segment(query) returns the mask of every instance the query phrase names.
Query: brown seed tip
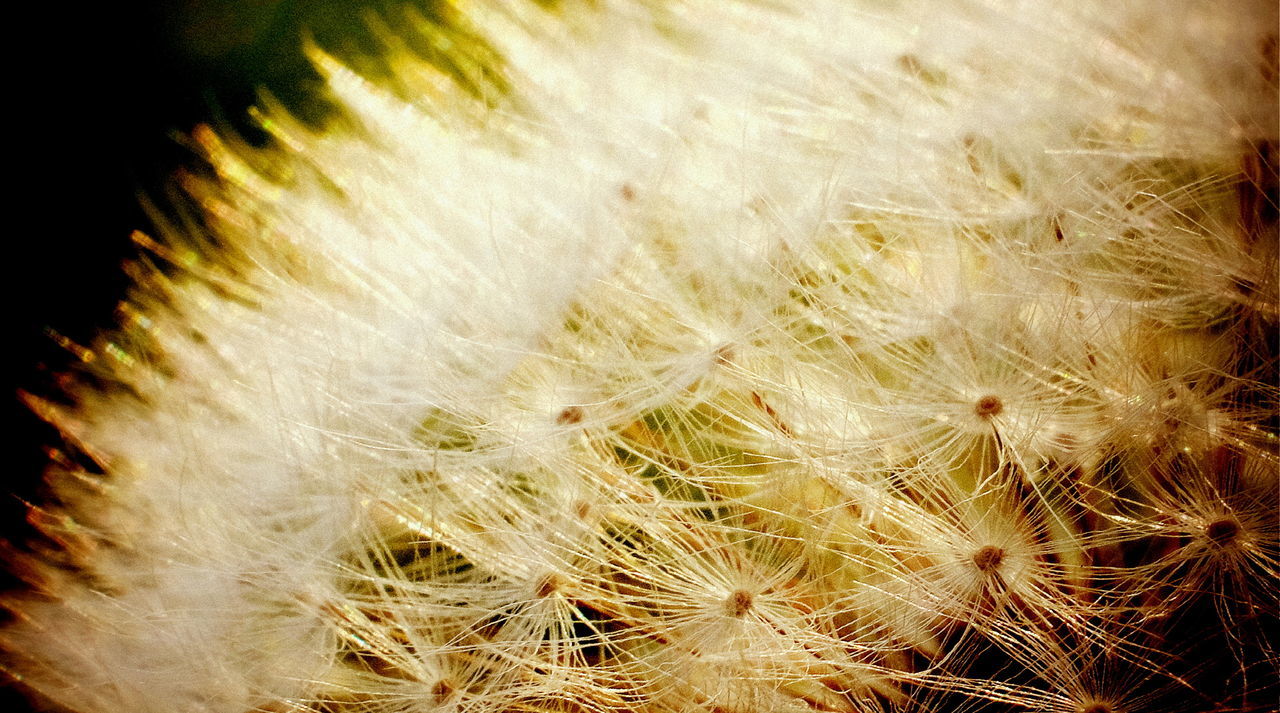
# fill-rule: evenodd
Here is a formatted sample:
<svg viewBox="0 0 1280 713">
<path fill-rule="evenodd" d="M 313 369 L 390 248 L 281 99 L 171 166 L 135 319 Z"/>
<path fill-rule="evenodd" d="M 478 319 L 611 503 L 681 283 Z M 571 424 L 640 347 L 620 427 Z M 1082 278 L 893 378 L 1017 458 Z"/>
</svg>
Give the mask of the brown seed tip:
<svg viewBox="0 0 1280 713">
<path fill-rule="evenodd" d="M 1003 549 L 992 545 L 988 545 L 983 547 L 973 554 L 972 559 L 974 564 L 979 571 L 986 572 L 991 572 L 1000 566 L 1004 558 L 1005 554 Z"/>
<path fill-rule="evenodd" d="M 714 350 L 714 360 L 717 365 L 722 366 L 729 366 L 733 364 L 735 357 L 735 351 L 732 344 L 722 344 Z"/>
<path fill-rule="evenodd" d="M 739 618 L 745 615 L 753 607 L 753 597 L 751 593 L 744 590 L 736 590 L 731 594 L 726 603 L 728 612 L 732 617 Z"/>
<path fill-rule="evenodd" d="M 441 679 L 431 686 L 431 694 L 434 698 L 436 702 L 442 702 L 450 698 L 456 689 L 455 685 L 447 679 Z"/>
<path fill-rule="evenodd" d="M 1238 522 L 1231 518 L 1225 517 L 1215 520 L 1207 525 L 1205 532 L 1208 538 L 1217 545 L 1226 545 L 1230 543 L 1238 536 L 1240 529 Z"/>
<path fill-rule="evenodd" d="M 535 589 L 535 596 L 538 598 L 547 598 L 561 589 L 564 583 L 561 577 L 553 572 L 545 575 L 539 580 Z"/>
<path fill-rule="evenodd" d="M 585 414 L 582 408 L 578 406 L 568 406 L 561 411 L 556 417 L 557 424 L 562 425 L 571 425 L 579 423 L 583 420 Z"/>
<path fill-rule="evenodd" d="M 990 418 L 998 415 L 1002 412 L 1004 407 L 1002 401 L 998 396 L 992 395 L 986 395 L 978 399 L 975 404 L 974 411 L 979 417 L 986 418 Z"/>
<path fill-rule="evenodd" d="M 1102 702 L 1091 702 L 1079 708 L 1079 713 L 1115 713 L 1114 709 L 1109 704 Z"/>
</svg>

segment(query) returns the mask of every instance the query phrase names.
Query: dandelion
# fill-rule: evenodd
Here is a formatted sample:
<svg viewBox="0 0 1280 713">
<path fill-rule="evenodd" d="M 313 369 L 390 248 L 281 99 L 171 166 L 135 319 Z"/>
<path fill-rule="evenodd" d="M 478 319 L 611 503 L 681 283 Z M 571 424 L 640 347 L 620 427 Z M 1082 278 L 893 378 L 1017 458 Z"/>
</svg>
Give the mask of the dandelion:
<svg viewBox="0 0 1280 713">
<path fill-rule="evenodd" d="M 919 8 L 876 2 L 528 2 L 491 0 L 381 28 L 384 72 L 357 71 L 316 46 L 306 48 L 341 116 L 317 128 L 266 99 L 253 115 L 272 140 L 264 149 L 201 127 L 191 137 L 210 170 L 181 177 L 200 229 L 163 222 L 135 241 L 160 264 L 140 268 L 119 329 L 85 351 L 94 382 L 71 387 L 74 407 L 26 394 L 30 406 L 62 431 L 72 456 L 50 462 L 47 497 L 29 506 L 42 540 L 11 549 L 8 566 L 27 586 L 6 596 L 0 666 L 35 701 L 70 711 L 354 711 L 735 712 L 1265 710 L 1280 686 L 1277 611 L 1277 382 L 1275 8 L 1263 3 L 1081 3 L 1032 9 L 1000 0 L 961 0 Z"/>
</svg>

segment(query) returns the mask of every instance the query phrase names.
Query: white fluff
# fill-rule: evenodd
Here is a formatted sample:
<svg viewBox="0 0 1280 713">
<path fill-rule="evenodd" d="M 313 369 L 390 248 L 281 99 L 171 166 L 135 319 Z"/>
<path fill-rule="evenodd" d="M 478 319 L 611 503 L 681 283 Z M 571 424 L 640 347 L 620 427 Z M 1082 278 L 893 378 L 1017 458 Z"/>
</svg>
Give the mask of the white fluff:
<svg viewBox="0 0 1280 713">
<path fill-rule="evenodd" d="M 221 180 L 188 185 L 216 234 L 217 247 L 175 230 L 142 244 L 176 265 L 141 276 L 125 325 L 96 348 L 122 388 L 80 392 L 73 411 L 36 403 L 105 473 L 51 472 L 68 506 L 45 521 L 77 571 L 42 562 L 13 563 L 35 585 L 3 632 L 6 669 L 32 691 L 72 711 L 667 711 L 904 710 L 974 699 L 1044 711 L 1136 711 L 1133 690 L 1182 691 L 1148 642 L 1193 597 L 1143 598 L 1178 582 L 1156 559 L 1118 570 L 1099 559 L 1161 533 L 1201 539 L 1168 555 L 1197 569 L 1227 561 L 1219 633 L 1257 601 L 1273 617 L 1277 560 L 1273 507 L 1253 494 L 1275 486 L 1274 375 L 1243 365 L 1260 330 L 1274 339 L 1277 309 L 1274 224 L 1251 236 L 1237 203 L 1251 155 L 1276 141 L 1274 6 L 1264 2 L 790 1 L 569 2 L 557 10 L 494 0 L 459 10 L 495 50 L 506 91 L 477 77 L 482 100 L 420 61 L 388 50 L 396 85 L 375 86 L 318 51 L 312 53 L 345 117 L 319 132 L 265 107 L 275 147 L 256 151 L 196 130 Z M 1157 471 L 1192 478 L 1168 453 L 1207 463 L 1226 448 L 1244 463 L 1236 483 L 1169 493 Z M 1224 701 L 1245 707 L 1275 675 L 1274 651 L 1238 641 L 1230 651 L 1257 681 L 1224 683 Z M 1090 646 L 1150 671 L 1131 691 L 1098 673 L 1084 683 L 1064 673 Z M 967 667 L 985 640 L 1027 675 Z M 464 69 L 474 45 L 453 47 Z"/>
</svg>

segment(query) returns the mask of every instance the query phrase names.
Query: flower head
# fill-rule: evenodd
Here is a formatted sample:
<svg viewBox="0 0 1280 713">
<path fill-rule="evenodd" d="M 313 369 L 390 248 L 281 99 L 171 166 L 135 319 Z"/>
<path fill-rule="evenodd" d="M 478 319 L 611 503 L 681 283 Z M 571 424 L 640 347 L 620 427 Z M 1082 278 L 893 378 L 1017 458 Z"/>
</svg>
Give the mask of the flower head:
<svg viewBox="0 0 1280 713">
<path fill-rule="evenodd" d="M 1025 709 L 1082 713 L 1131 712 L 1177 688 L 1221 709 L 1250 710 L 1276 691 L 1279 661 L 1266 637 L 1236 635 L 1237 626 L 1276 624 L 1276 371 L 1275 50 L 1275 8 L 1263 3 L 1075 3 L 1046 7 L 994 0 L 933 3 L 618 1 L 556 5 L 491 0 L 453 12 L 485 45 L 420 18 L 402 29 L 439 50 L 433 64 L 388 40 L 383 80 L 366 78 L 316 47 L 308 49 L 343 117 L 317 129 L 266 102 L 255 114 L 274 143 L 259 149 L 201 127 L 192 134 L 212 173 L 184 181 L 206 234 L 168 227 L 138 244 L 173 266 L 140 271 L 120 332 L 103 340 L 101 376 L 117 387 L 79 388 L 72 409 L 29 398 L 97 467 L 52 466 L 50 501 L 30 513 L 54 547 L 11 564 L 32 586 L 5 601 L 15 617 L 0 633 L 5 669 L 33 693 L 71 711 L 816 711 Z M 1226 672 L 1185 662 L 1230 651 Z"/>
</svg>

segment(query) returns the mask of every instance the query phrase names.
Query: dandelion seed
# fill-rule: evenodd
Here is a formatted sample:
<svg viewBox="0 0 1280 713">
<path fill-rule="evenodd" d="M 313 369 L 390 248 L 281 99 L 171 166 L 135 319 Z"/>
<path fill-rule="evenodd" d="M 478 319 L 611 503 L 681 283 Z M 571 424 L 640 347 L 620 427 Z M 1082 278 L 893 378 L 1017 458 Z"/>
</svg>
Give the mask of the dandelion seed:
<svg viewBox="0 0 1280 713">
<path fill-rule="evenodd" d="M 753 602 L 753 596 L 748 592 L 744 590 L 735 590 L 727 602 L 727 610 L 730 616 L 735 618 L 739 618 L 745 615 L 752 608 Z"/>
<path fill-rule="evenodd" d="M 1005 556 L 1004 551 L 998 547 L 986 545 L 973 554 L 973 562 L 975 567 L 980 571 L 986 573 L 994 573 L 999 567 Z"/>
<path fill-rule="evenodd" d="M 456 689 L 456 685 L 447 679 L 441 679 L 432 685 L 430 691 L 436 705 L 442 705 L 446 703 L 455 695 Z"/>
<path fill-rule="evenodd" d="M 534 589 L 534 595 L 538 598 L 547 598 L 560 591 L 564 588 L 565 584 L 561 578 L 553 572 L 539 579 Z"/>
<path fill-rule="evenodd" d="M 556 422 L 561 425 L 571 425 L 579 423 L 583 420 L 585 413 L 581 407 L 577 406 L 569 406 L 560 411 L 556 418 Z"/>
<path fill-rule="evenodd" d="M 974 409 L 975 413 L 980 417 L 985 418 L 989 418 L 997 416 L 1003 411 L 1004 407 L 1003 403 L 999 397 L 992 395 L 988 395 L 980 398 L 976 403 Z"/>
<path fill-rule="evenodd" d="M 1209 540 L 1220 546 L 1228 546 L 1236 538 L 1240 531 L 1238 523 L 1231 519 L 1224 518 L 1211 521 L 1204 531 Z"/>
</svg>

